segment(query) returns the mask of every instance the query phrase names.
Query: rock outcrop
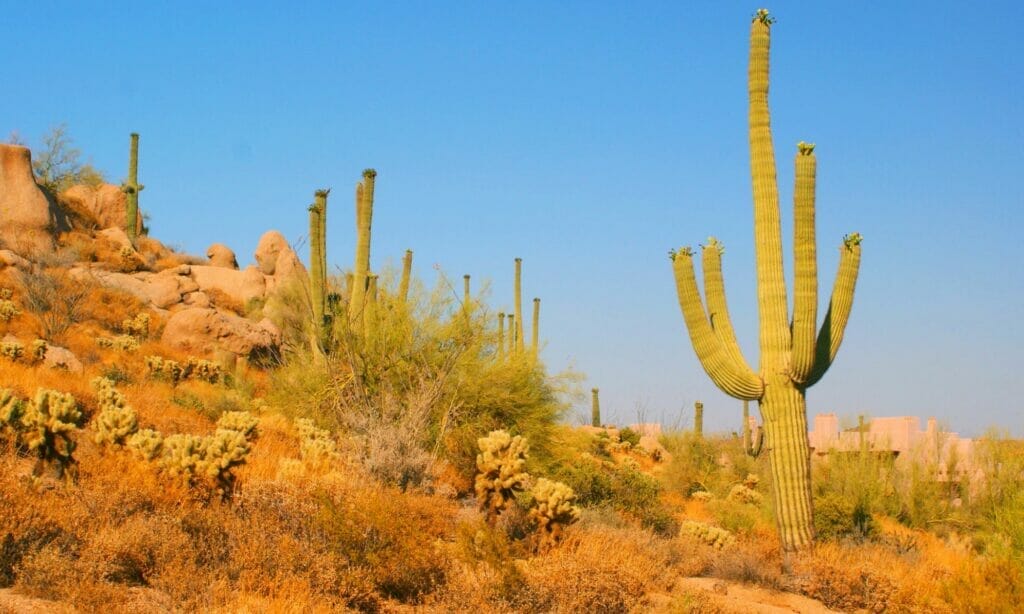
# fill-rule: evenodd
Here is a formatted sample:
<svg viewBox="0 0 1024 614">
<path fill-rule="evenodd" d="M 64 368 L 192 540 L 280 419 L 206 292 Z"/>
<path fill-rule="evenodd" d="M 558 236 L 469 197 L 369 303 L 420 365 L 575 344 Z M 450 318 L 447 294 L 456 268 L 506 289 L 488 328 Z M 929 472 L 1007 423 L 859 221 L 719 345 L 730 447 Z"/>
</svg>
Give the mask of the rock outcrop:
<svg viewBox="0 0 1024 614">
<path fill-rule="evenodd" d="M 255 267 L 251 266 L 241 271 L 212 266 L 191 265 L 191 277 L 198 285 L 199 289 L 208 294 L 212 291 L 216 293 L 222 293 L 237 301 L 243 306 L 251 300 L 264 298 L 266 294 L 266 282 L 263 274 Z"/>
<path fill-rule="evenodd" d="M 170 317 L 165 326 L 162 336 L 162 342 L 176 348 L 186 351 L 203 353 L 221 351 L 227 351 L 241 357 L 257 359 L 275 354 L 281 341 L 281 332 L 267 319 L 257 323 L 233 314 L 221 312 L 211 308 L 192 307 L 180 310 Z"/>
<path fill-rule="evenodd" d="M 306 276 L 306 270 L 295 252 L 285 238 L 280 232 L 272 230 L 267 232 L 261 237 L 254 255 L 259 270 L 267 277 L 266 281 L 268 293 L 276 291 L 284 281 L 296 275 Z"/>
<path fill-rule="evenodd" d="M 75 185 L 62 192 L 58 197 L 59 202 L 70 212 L 72 216 L 81 220 L 86 225 L 100 229 L 113 228 L 126 229 L 126 195 L 119 186 L 104 183 L 95 186 L 87 185 Z M 137 217 L 137 232 L 142 233 L 142 215 Z"/>
<path fill-rule="evenodd" d="M 234 252 L 230 248 L 223 244 L 219 243 L 214 243 L 207 249 L 206 253 L 210 266 L 238 270 L 239 266 Z"/>
<path fill-rule="evenodd" d="M 52 232 L 55 222 L 55 216 L 49 200 L 37 184 L 32 170 L 30 149 L 16 145 L 0 144 L 0 223 L 0 241 L 4 247 L 24 256 L 53 250 Z"/>
</svg>

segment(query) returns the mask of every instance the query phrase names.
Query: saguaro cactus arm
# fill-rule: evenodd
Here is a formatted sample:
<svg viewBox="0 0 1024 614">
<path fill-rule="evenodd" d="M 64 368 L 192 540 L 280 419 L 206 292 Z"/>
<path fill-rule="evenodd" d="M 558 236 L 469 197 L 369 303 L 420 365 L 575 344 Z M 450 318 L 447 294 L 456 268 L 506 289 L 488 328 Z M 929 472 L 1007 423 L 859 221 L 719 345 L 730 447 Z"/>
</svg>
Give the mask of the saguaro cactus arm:
<svg viewBox="0 0 1024 614">
<path fill-rule="evenodd" d="M 357 233 L 353 288 L 350 296 L 349 315 L 353 329 L 357 332 L 362 331 L 362 320 L 368 280 L 370 257 L 370 244 L 376 171 L 367 168 L 363 173 L 363 180 L 356 186 L 356 219 Z"/>
<path fill-rule="evenodd" d="M 738 344 L 728 311 L 721 264 L 721 257 L 724 252 L 724 247 L 716 238 L 710 237 L 707 245 L 702 246 L 702 263 L 704 274 L 705 297 L 707 302 L 708 315 L 711 326 L 718 337 L 729 360 L 742 367 L 742 370 L 752 372 Z"/>
<path fill-rule="evenodd" d="M 818 302 L 815 221 L 815 199 L 816 161 L 813 144 L 799 142 L 795 163 L 794 208 L 794 306 L 792 326 L 792 353 L 791 378 L 799 384 L 805 381 L 811 372 L 815 361 L 815 344 Z"/>
<path fill-rule="evenodd" d="M 818 382 L 832 364 L 839 350 L 852 307 L 861 256 L 861 245 L 862 237 L 858 232 L 845 236 L 841 253 L 838 271 L 828 309 L 817 338 L 814 367 L 803 387 L 809 387 Z"/>
<path fill-rule="evenodd" d="M 403 303 L 407 302 L 410 283 L 413 258 L 413 250 L 406 250 L 403 260 L 403 266 L 399 288 L 399 300 Z"/>
<path fill-rule="evenodd" d="M 730 358 L 721 339 L 716 335 L 707 317 L 698 291 L 690 247 L 671 253 L 680 307 L 694 348 L 702 366 L 717 386 L 731 396 L 741 399 L 758 400 L 764 395 L 764 384 L 760 377 L 744 364 L 738 364 Z"/>
</svg>

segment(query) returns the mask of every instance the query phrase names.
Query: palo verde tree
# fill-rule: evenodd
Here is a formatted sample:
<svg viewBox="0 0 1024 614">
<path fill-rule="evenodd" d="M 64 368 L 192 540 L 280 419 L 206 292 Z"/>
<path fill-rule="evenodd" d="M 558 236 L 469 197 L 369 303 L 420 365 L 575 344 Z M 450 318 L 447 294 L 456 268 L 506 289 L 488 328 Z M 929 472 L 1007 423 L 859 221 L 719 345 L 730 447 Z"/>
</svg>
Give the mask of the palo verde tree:
<svg viewBox="0 0 1024 614">
<path fill-rule="evenodd" d="M 794 201 L 794 248 L 795 284 L 793 317 L 790 321 L 784 273 L 776 170 L 770 126 L 768 102 L 770 28 L 773 22 L 766 9 L 759 9 L 752 22 L 748 77 L 749 99 L 749 133 L 753 188 L 757 283 L 760 329 L 760 370 L 755 372 L 742 356 L 727 310 L 721 267 L 722 244 L 712 238 L 702 249 L 706 306 L 702 302 L 695 277 L 692 250 L 686 247 L 671 253 L 680 306 L 694 347 L 704 369 L 719 388 L 737 399 L 759 401 L 772 473 L 777 521 L 784 549 L 788 552 L 811 544 L 813 529 L 805 392 L 826 373 L 837 353 L 851 309 L 861 253 L 859 234 L 844 237 L 836 282 L 822 326 L 817 330 L 818 297 L 815 228 L 815 193 L 816 161 L 812 145 L 801 142 L 796 155 Z"/>
</svg>

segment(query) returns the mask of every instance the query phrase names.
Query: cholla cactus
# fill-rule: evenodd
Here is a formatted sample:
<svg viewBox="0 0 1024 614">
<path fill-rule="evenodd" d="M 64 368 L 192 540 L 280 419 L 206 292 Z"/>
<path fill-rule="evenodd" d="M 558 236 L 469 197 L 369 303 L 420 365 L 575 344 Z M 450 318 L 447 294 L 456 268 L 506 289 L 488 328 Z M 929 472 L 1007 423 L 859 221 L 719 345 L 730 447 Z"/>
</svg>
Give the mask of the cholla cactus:
<svg viewBox="0 0 1024 614">
<path fill-rule="evenodd" d="M 152 376 L 168 379 L 174 384 L 187 379 L 197 379 L 211 383 L 217 383 L 223 380 L 223 370 L 220 364 L 208 360 L 189 357 L 184 364 L 155 355 L 145 357 L 144 361 L 148 371 Z"/>
<path fill-rule="evenodd" d="M 39 389 L 21 417 L 21 423 L 24 428 L 23 440 L 29 450 L 35 451 L 38 459 L 32 474 L 39 475 L 45 465 L 54 465 L 56 477 L 63 477 L 66 469 L 75 463 L 72 456 L 76 445 L 69 435 L 80 426 L 82 416 L 72 395 L 45 389 Z"/>
<path fill-rule="evenodd" d="M 138 428 L 136 413 L 127 403 L 123 395 L 115 389 L 113 381 L 103 377 L 92 379 L 91 384 L 96 391 L 98 400 L 99 410 L 92 424 L 95 430 L 94 441 L 100 445 L 109 445 L 120 447 L 126 443 L 127 438 L 136 432 Z"/>
<path fill-rule="evenodd" d="M 680 526 L 680 534 L 692 536 L 717 549 L 723 549 L 735 543 L 735 538 L 733 534 L 722 528 L 694 521 L 683 521 Z"/>
<path fill-rule="evenodd" d="M 13 298 L 13 290 L 3 286 L 0 290 L 0 300 L 9 300 Z"/>
<path fill-rule="evenodd" d="M 6 299 L 0 299 L 0 321 L 8 322 L 16 316 L 20 314 L 21 312 L 11 300 L 4 298 Z"/>
<path fill-rule="evenodd" d="M 555 482 L 541 477 L 532 489 L 533 505 L 529 511 L 528 516 L 536 523 L 541 534 L 541 545 L 552 545 L 559 540 L 564 528 L 578 521 L 580 517 L 579 508 L 574 504 L 576 496 L 572 488 L 560 482 Z"/>
<path fill-rule="evenodd" d="M 217 383 L 222 380 L 223 372 L 221 364 L 211 361 L 193 357 L 189 357 L 185 365 L 183 379 L 197 379 L 213 383 Z"/>
<path fill-rule="evenodd" d="M 128 449 L 135 455 L 145 461 L 151 461 L 157 458 L 163 450 L 164 437 L 157 431 L 150 429 L 143 429 L 136 432 L 128 438 L 126 444 Z"/>
<path fill-rule="evenodd" d="M 126 335 L 130 335 L 140 339 L 148 338 L 150 330 L 151 317 L 148 313 L 143 312 L 138 314 L 133 318 L 123 320 L 121 327 L 122 332 Z"/>
<path fill-rule="evenodd" d="M 295 425 L 300 437 L 300 452 L 304 462 L 314 466 L 322 466 L 339 457 L 336 443 L 327 430 L 316 427 L 310 419 L 303 418 L 295 421 Z"/>
<path fill-rule="evenodd" d="M 525 470 L 525 464 L 529 449 L 527 441 L 520 436 L 512 437 L 506 430 L 495 430 L 487 436 L 477 440 L 481 453 L 477 455 L 476 462 L 478 473 L 475 480 L 475 491 L 481 509 L 485 511 L 491 521 L 509 505 L 515 492 L 523 490 L 529 477 Z"/>
<path fill-rule="evenodd" d="M 235 477 L 231 471 L 234 467 L 245 463 L 251 448 L 249 443 L 243 433 L 231 430 L 219 430 L 213 436 L 205 438 L 203 460 L 200 466 L 203 473 L 214 480 L 225 496 L 230 496 L 234 486 Z"/>
<path fill-rule="evenodd" d="M 743 484 L 737 484 L 732 487 L 727 497 L 727 500 L 744 504 L 755 505 L 760 505 L 764 499 L 762 494 Z"/>
<path fill-rule="evenodd" d="M 36 362 L 40 362 L 44 361 L 49 348 L 46 340 L 40 339 L 36 339 L 30 346 L 32 360 Z"/>
<path fill-rule="evenodd" d="M 175 434 L 167 437 L 163 440 L 161 456 L 159 462 L 160 466 L 171 475 L 184 476 L 190 478 L 201 471 L 200 467 L 205 453 L 203 437 L 185 434 Z"/>
<path fill-rule="evenodd" d="M 225 412 L 218 420 L 216 425 L 218 431 L 223 430 L 227 430 L 242 433 L 245 438 L 250 441 L 255 440 L 258 435 L 257 428 L 259 422 L 258 418 L 245 411 L 236 411 L 232 412 Z"/>
<path fill-rule="evenodd" d="M 702 490 L 691 493 L 690 498 L 697 501 L 704 502 L 710 501 L 713 497 L 713 494 L 707 491 Z"/>
<path fill-rule="evenodd" d="M 21 343 L 16 341 L 0 342 L 0 354 L 13 362 L 18 360 L 24 353 L 24 345 Z"/>
<path fill-rule="evenodd" d="M 18 433 L 21 429 L 21 424 L 20 419 L 23 412 L 23 403 L 21 399 L 17 398 L 11 390 L 5 388 L 0 390 L 0 437 L 9 437 L 12 443 L 16 440 Z"/>
<path fill-rule="evenodd" d="M 139 349 L 139 343 L 137 339 L 130 335 L 118 335 L 114 337 L 100 337 L 96 339 L 97 345 L 106 349 L 113 349 L 126 352 L 133 352 Z"/>
</svg>

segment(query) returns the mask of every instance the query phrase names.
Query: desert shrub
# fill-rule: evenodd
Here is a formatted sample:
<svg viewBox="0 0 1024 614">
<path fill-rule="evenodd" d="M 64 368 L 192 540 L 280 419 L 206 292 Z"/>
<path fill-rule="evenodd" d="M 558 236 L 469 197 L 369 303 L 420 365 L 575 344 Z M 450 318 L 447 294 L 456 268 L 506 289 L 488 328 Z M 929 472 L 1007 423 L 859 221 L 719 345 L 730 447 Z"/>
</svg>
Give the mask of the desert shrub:
<svg viewBox="0 0 1024 614">
<path fill-rule="evenodd" d="M 733 500 L 714 499 L 707 503 L 707 509 L 724 529 L 736 534 L 749 534 L 755 531 L 767 510 L 750 504 Z"/>
<path fill-rule="evenodd" d="M 580 516 L 579 508 L 574 505 L 576 496 L 571 488 L 559 482 L 554 482 L 544 478 L 539 478 L 530 493 L 532 501 L 529 511 L 529 518 L 535 522 L 540 533 L 542 546 L 549 546 L 559 541 L 565 528 L 579 520 Z"/>
<path fill-rule="evenodd" d="M 82 322 L 87 315 L 88 307 L 87 300 L 92 290 L 91 284 L 84 283 L 79 279 L 72 279 L 66 268 L 19 271 L 19 281 L 23 306 L 37 321 L 46 340 L 59 341 L 72 325 Z"/>
<path fill-rule="evenodd" d="M 474 487 L 480 509 L 486 512 L 489 518 L 494 518 L 514 502 L 514 493 L 524 489 L 529 477 L 525 470 L 529 446 L 521 436 L 512 437 L 507 431 L 497 430 L 478 440 L 480 452 L 477 457 L 477 474 Z"/>
<path fill-rule="evenodd" d="M 104 181 L 103 174 L 90 164 L 81 162 L 81 151 L 73 146 L 73 141 L 68 132 L 66 124 L 60 124 L 52 127 L 41 139 L 41 146 L 33 152 L 33 169 L 41 187 L 55 195 L 76 184 L 98 185 Z"/>
<path fill-rule="evenodd" d="M 329 431 L 319 428 L 309 419 L 296 419 L 295 425 L 300 437 L 300 451 L 303 462 L 316 467 L 321 467 L 330 462 L 339 458 L 337 446 Z"/>
<path fill-rule="evenodd" d="M 641 437 L 639 433 L 628 427 L 619 430 L 619 438 L 620 442 L 631 444 L 630 447 L 635 447 L 639 445 Z"/>
<path fill-rule="evenodd" d="M 37 462 L 33 470 L 33 475 L 40 475 L 45 467 L 51 466 L 57 478 L 64 477 L 67 470 L 75 464 L 73 455 L 76 445 L 70 434 L 79 428 L 83 417 L 74 398 L 70 395 L 51 390 L 39 389 L 25 408 L 20 420 L 23 428 L 21 436 L 27 448 L 36 454 Z"/>
<path fill-rule="evenodd" d="M 123 446 L 128 438 L 138 430 L 137 417 L 134 410 L 128 405 L 124 396 L 117 390 L 111 380 L 102 377 L 93 379 L 91 383 L 96 392 L 99 410 L 95 416 L 92 423 L 95 431 L 94 440 L 98 445 Z"/>
</svg>

